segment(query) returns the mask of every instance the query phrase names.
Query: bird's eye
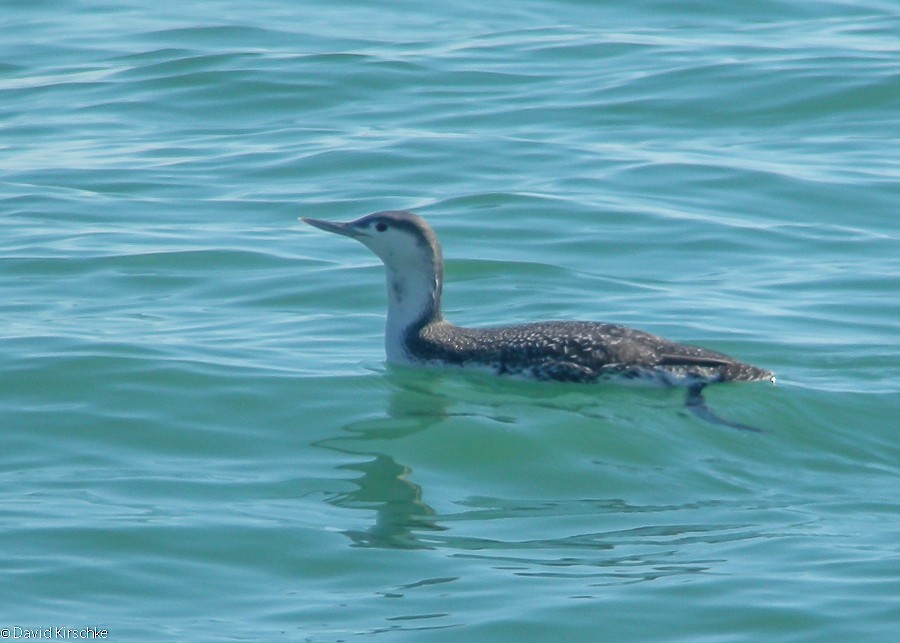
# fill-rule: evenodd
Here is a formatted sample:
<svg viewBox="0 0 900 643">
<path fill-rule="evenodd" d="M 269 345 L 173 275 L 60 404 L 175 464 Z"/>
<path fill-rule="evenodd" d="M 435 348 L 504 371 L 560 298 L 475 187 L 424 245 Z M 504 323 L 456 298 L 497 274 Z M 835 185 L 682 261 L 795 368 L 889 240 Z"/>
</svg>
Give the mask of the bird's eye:
<svg viewBox="0 0 900 643">
<path fill-rule="evenodd" d="M 386 223 L 382 222 L 378 222 L 375 226 L 376 230 L 380 232 L 384 232 L 387 228 L 388 227 Z"/>
</svg>

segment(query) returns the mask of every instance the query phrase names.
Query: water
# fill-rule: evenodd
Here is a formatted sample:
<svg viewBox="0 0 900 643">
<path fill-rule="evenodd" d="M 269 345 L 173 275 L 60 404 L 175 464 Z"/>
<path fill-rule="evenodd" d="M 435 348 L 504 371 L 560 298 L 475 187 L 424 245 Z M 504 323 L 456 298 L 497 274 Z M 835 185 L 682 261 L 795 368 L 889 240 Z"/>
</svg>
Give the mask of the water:
<svg viewBox="0 0 900 643">
<path fill-rule="evenodd" d="M 5 1 L 0 18 L 0 235 L 2 322 L 0 381 L 0 635 L 58 627 L 107 629 L 111 640 L 418 640 L 891 640 L 900 625 L 897 420 L 900 403 L 898 200 L 900 193 L 900 18 L 891 2 L 782 3 L 528 2 L 369 5 L 355 2 L 64 2 Z M 381 266 L 363 247 L 296 223 L 298 215 L 347 220 L 378 209 L 411 208 L 429 218 L 445 245 L 447 317 L 466 325 L 562 318 L 619 322 L 712 348 L 778 372 L 779 385 L 723 386 L 708 392 L 709 405 L 725 417 L 764 429 L 757 436 L 710 425 L 684 411 L 681 391 L 533 384 L 470 374 L 385 368 L 382 351 L 384 300 Z"/>
</svg>

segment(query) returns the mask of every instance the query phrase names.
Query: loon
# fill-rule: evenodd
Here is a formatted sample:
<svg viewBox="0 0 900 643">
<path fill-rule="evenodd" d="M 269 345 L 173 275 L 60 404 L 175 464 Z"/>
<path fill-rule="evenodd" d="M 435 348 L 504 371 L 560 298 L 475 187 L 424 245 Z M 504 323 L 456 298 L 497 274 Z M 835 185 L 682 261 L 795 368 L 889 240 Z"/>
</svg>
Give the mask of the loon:
<svg viewBox="0 0 900 643">
<path fill-rule="evenodd" d="M 707 409 L 700 392 L 710 383 L 738 381 L 776 381 L 773 373 L 714 351 L 677 343 L 640 330 L 612 324 L 582 321 L 548 321 L 498 327 L 475 328 L 457 327 L 444 319 L 441 308 L 443 277 L 442 251 L 434 231 L 423 218 L 407 211 L 382 211 L 345 223 L 302 217 L 302 221 L 317 228 L 356 239 L 376 254 L 385 265 L 388 299 L 385 345 L 387 362 L 485 368 L 499 375 L 516 375 L 541 380 L 590 383 L 608 380 L 635 381 L 688 387 L 687 407 L 703 418 L 741 429 L 757 430 L 720 419 Z"/>
</svg>

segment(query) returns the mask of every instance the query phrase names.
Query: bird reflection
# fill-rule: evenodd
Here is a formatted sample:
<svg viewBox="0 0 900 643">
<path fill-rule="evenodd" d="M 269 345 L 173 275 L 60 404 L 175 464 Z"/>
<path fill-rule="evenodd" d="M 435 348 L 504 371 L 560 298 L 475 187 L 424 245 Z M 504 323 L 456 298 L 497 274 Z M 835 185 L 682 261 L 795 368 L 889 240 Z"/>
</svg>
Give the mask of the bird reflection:
<svg viewBox="0 0 900 643">
<path fill-rule="evenodd" d="M 350 481 L 357 487 L 349 492 L 336 494 L 327 501 L 333 505 L 346 508 L 373 510 L 376 517 L 371 527 L 363 530 L 347 530 L 343 532 L 356 546 L 413 549 L 432 548 L 421 540 L 420 533 L 444 530 L 435 520 L 435 512 L 422 498 L 422 487 L 410 479 L 411 469 L 395 460 L 392 456 L 367 449 L 365 443 L 403 437 L 426 429 L 447 417 L 447 403 L 444 397 L 435 393 L 435 380 L 421 379 L 413 382 L 388 375 L 392 388 L 387 410 L 387 417 L 351 423 L 343 428 L 346 435 L 318 443 L 320 446 L 350 454 L 371 456 L 367 460 L 340 465 L 339 469 L 361 473 Z"/>
<path fill-rule="evenodd" d="M 351 456 L 338 468 L 353 488 L 326 498 L 330 505 L 375 514 L 368 526 L 342 530 L 354 547 L 451 550 L 456 557 L 487 561 L 519 576 L 582 578 L 586 596 L 604 585 L 653 581 L 663 576 L 704 574 L 723 561 L 710 557 L 706 547 L 760 537 L 759 529 L 742 519 L 746 511 L 770 510 L 777 502 L 686 498 L 683 503 L 657 505 L 603 497 L 549 499 L 495 498 L 488 494 L 456 501 L 456 512 L 438 514 L 428 502 L 428 493 L 416 481 L 413 469 L 385 451 L 402 438 L 424 431 L 452 417 L 471 417 L 475 412 L 453 412 L 449 409 L 473 409 L 473 400 L 487 403 L 478 407 L 477 417 L 505 423 L 511 421 L 501 413 L 504 398 L 515 408 L 523 401 L 523 388 L 506 390 L 495 387 L 485 394 L 476 386 L 478 379 L 446 379 L 435 373 L 421 371 L 415 374 L 388 372 L 384 377 L 390 389 L 384 414 L 346 424 L 338 436 L 316 444 Z M 587 399 L 546 388 L 525 390 L 528 409 L 539 406 L 596 419 L 597 425 L 616 426 L 603 409 L 592 408 Z M 511 520 L 522 520 L 522 537 L 510 539 L 469 535 L 462 526 L 470 521 Z M 600 528 L 557 533 L 547 537 L 548 525 L 582 516 Z M 612 469 L 634 466 L 629 463 L 595 461 L 596 466 Z M 530 521 L 537 521 L 534 536 L 528 537 Z"/>
<path fill-rule="evenodd" d="M 443 530 L 434 520 L 435 511 L 422 500 L 422 488 L 408 479 L 411 469 L 397 463 L 392 457 L 382 454 L 374 454 L 373 459 L 364 462 L 342 465 L 341 469 L 361 472 L 362 476 L 352 479 L 357 489 L 334 497 L 329 501 L 336 506 L 359 509 L 373 509 L 376 515 L 374 524 L 366 530 L 348 530 L 344 532 L 358 547 L 427 548 L 417 537 L 416 532 L 424 530 L 434 531 Z"/>
</svg>

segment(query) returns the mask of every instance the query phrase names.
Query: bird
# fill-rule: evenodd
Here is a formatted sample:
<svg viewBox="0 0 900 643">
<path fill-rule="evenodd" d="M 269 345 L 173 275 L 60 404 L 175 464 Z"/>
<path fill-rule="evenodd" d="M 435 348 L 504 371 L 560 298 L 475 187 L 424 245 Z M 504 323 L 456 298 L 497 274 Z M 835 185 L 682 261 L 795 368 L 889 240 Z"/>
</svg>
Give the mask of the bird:
<svg viewBox="0 0 900 643">
<path fill-rule="evenodd" d="M 686 405 L 691 411 L 707 420 L 741 429 L 758 430 L 722 419 L 709 410 L 702 396 L 703 388 L 712 383 L 767 381 L 775 383 L 775 373 L 705 348 L 678 343 L 644 331 L 609 323 L 558 320 L 489 327 L 461 327 L 448 322 L 442 314 L 443 262 L 441 246 L 434 231 L 425 219 L 409 211 L 379 211 L 345 223 L 305 217 L 300 219 L 313 227 L 357 240 L 377 255 L 385 265 L 388 304 L 385 332 L 385 351 L 388 364 L 441 365 L 487 370 L 498 375 L 517 376 L 533 380 L 587 383 L 610 381 L 643 383 L 687 387 Z"/>
</svg>

